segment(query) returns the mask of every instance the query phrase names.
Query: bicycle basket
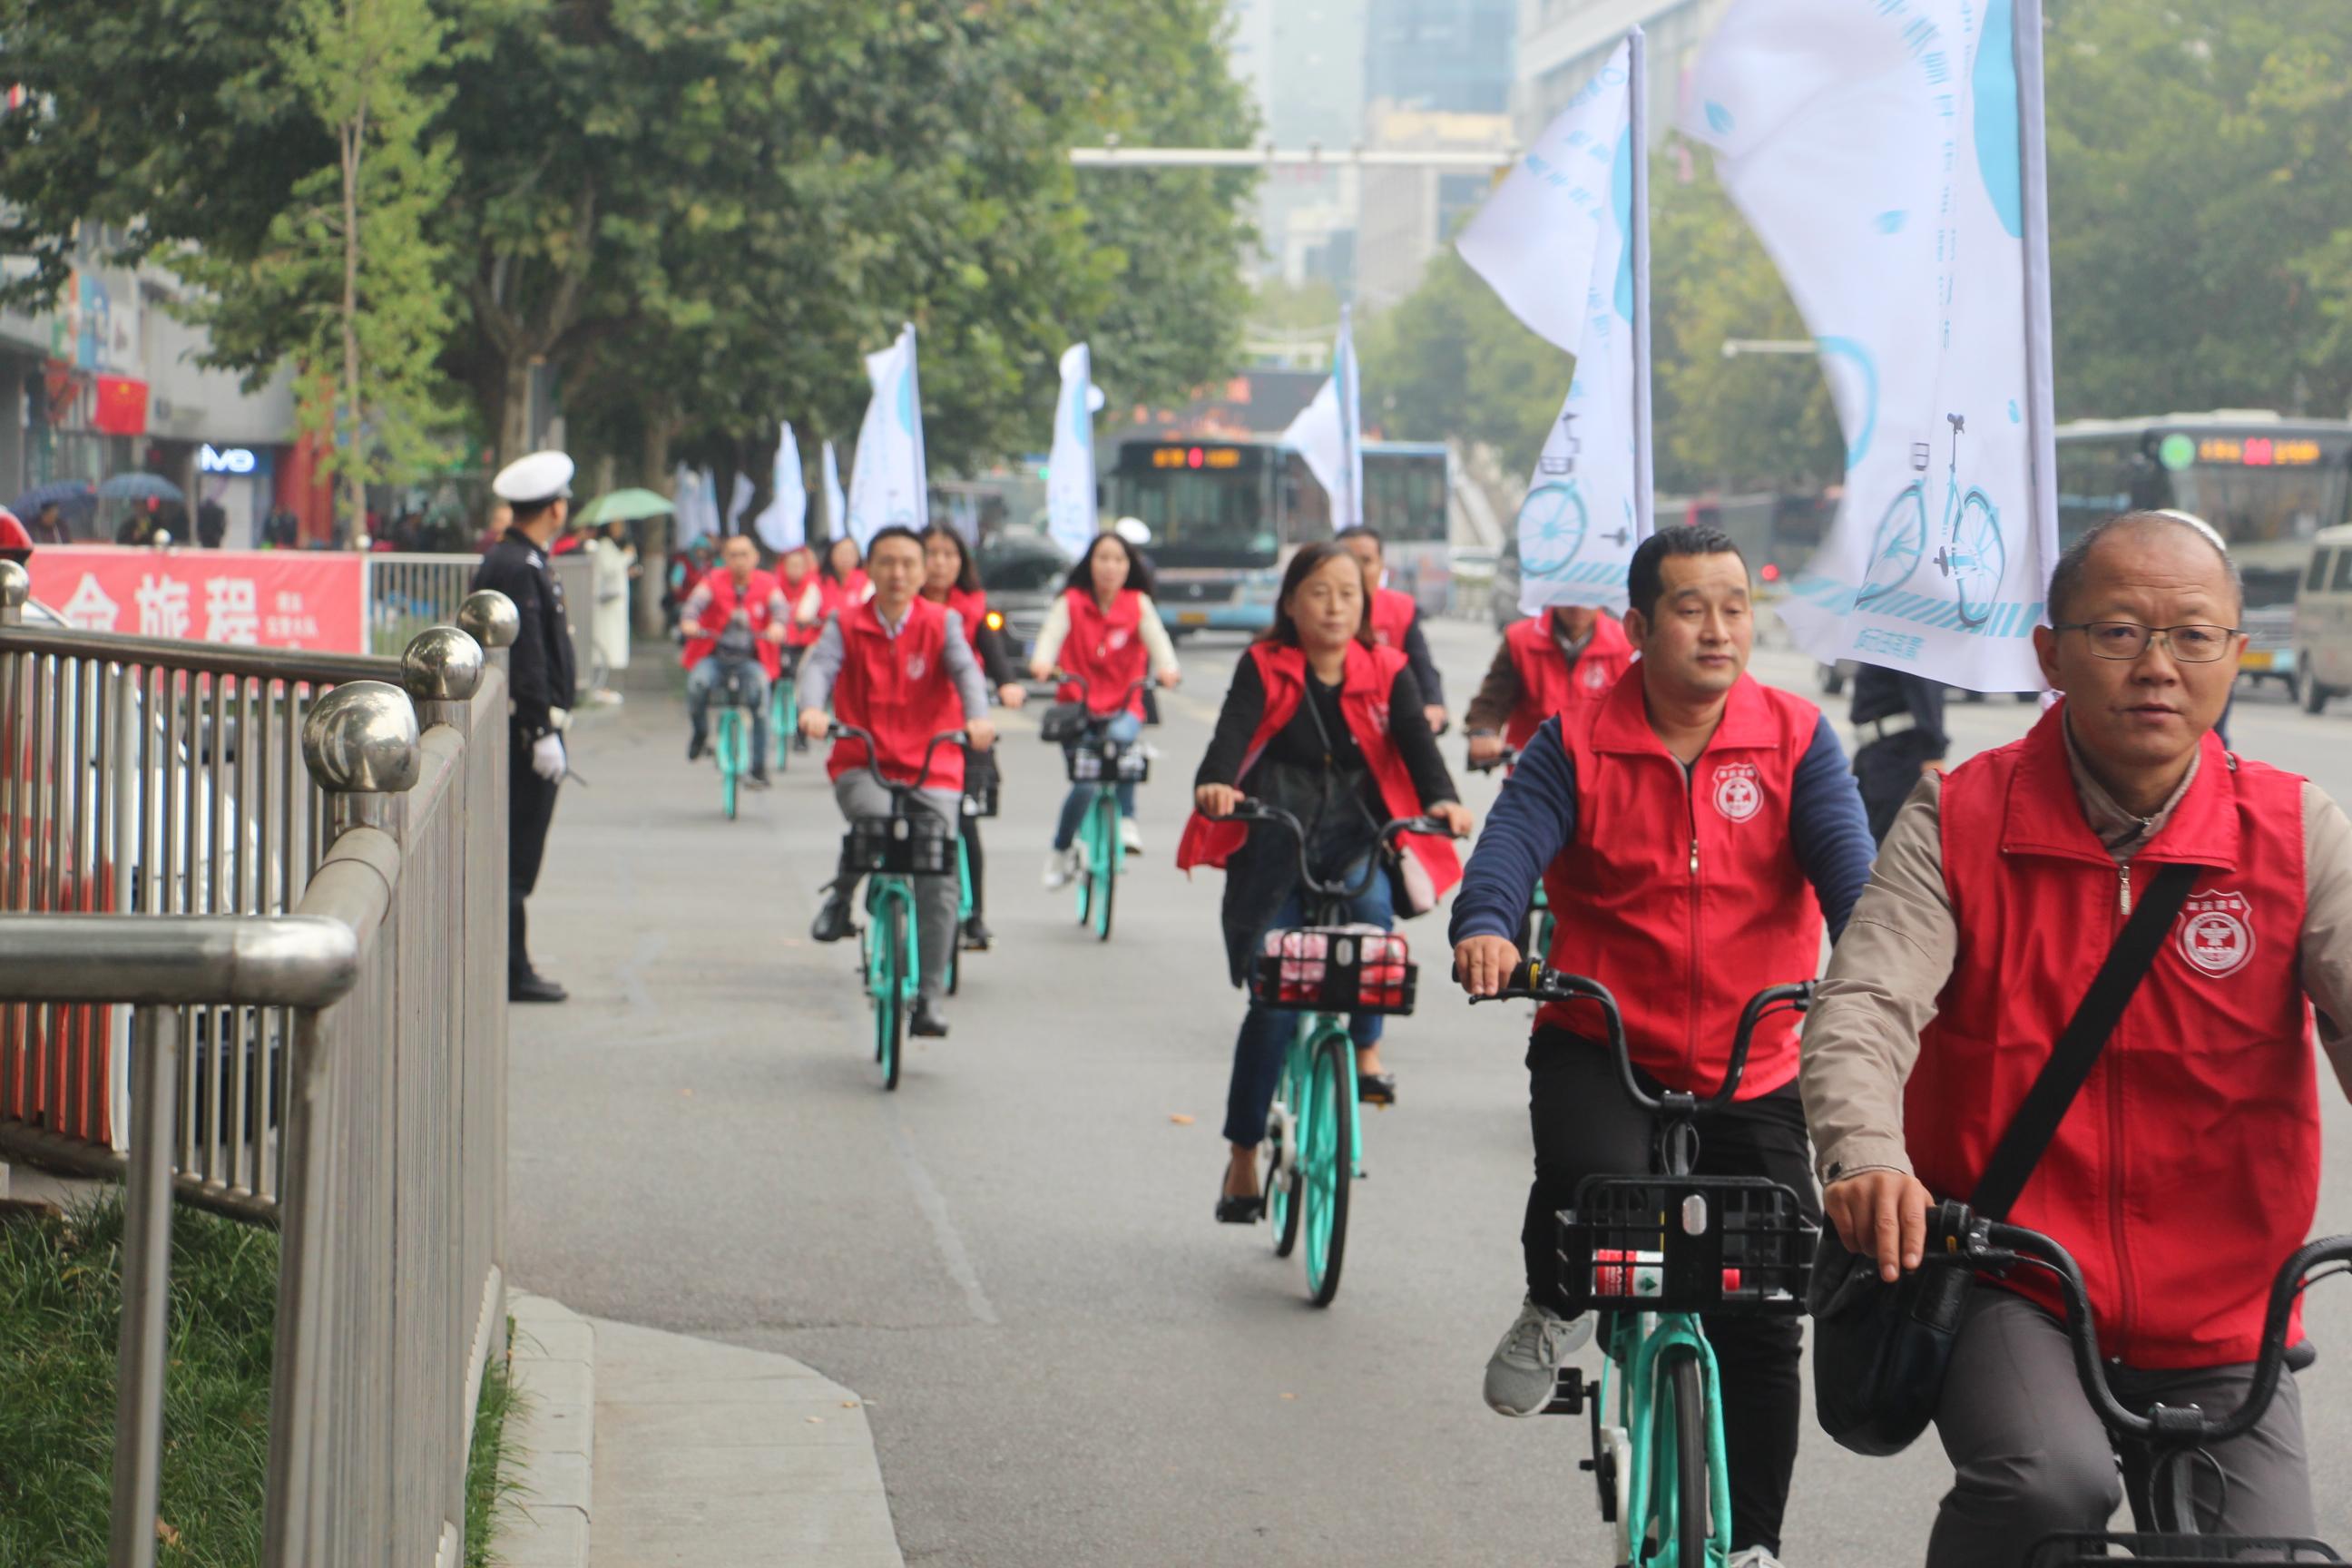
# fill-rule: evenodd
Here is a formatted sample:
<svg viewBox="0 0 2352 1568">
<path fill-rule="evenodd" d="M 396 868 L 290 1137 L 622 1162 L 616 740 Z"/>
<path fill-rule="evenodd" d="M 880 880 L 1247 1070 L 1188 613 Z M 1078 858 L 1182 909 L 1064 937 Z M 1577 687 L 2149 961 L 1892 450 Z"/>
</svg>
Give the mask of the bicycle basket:
<svg viewBox="0 0 2352 1568">
<path fill-rule="evenodd" d="M 901 816 L 860 817 L 854 820 L 844 844 L 847 863 L 861 873 L 908 876 L 939 876 L 955 871 L 954 834 L 948 824 L 926 811 Z"/>
<path fill-rule="evenodd" d="M 1001 775 L 992 753 L 966 749 L 965 772 L 961 812 L 964 816 L 988 818 L 998 816 Z"/>
<path fill-rule="evenodd" d="M 1065 749 L 1067 777 L 1073 784 L 1145 783 L 1150 775 L 1150 753 L 1139 745 L 1122 746 L 1116 742 L 1091 741 Z"/>
<path fill-rule="evenodd" d="M 999 815 L 1000 785 L 992 776 L 984 783 L 976 783 L 965 791 L 962 803 L 963 816 L 992 819 Z"/>
<path fill-rule="evenodd" d="M 2170 1568 L 2231 1568 L 2245 1563 L 2330 1563 L 2343 1561 L 2330 1547 L 2313 1540 L 2220 1536 L 2185 1537 L 2127 1533 L 2070 1533 L 2050 1536 L 2037 1544 L 2027 1559 L 2027 1568 L 2103 1568 L 2116 1562 L 2140 1559 L 2163 1561 Z"/>
<path fill-rule="evenodd" d="M 1791 1189 L 1766 1178 L 1695 1176 L 1628 1178 L 1594 1176 L 1580 1184 L 1575 1207 L 1558 1215 L 1562 1287 L 1572 1312 L 1596 1309 L 1678 1313 L 1727 1311 L 1755 1315 L 1799 1315 L 1805 1308 L 1807 1278 L 1818 1235 Z"/>
<path fill-rule="evenodd" d="M 1039 732 L 1042 741 L 1051 743 L 1075 741 L 1082 735 L 1090 721 L 1084 703 L 1070 701 L 1056 701 L 1040 717 Z"/>
<path fill-rule="evenodd" d="M 1417 967 L 1410 962 L 1407 940 L 1369 925 L 1293 929 L 1269 932 L 1250 971 L 1249 986 L 1252 1002 L 1263 1007 L 1340 1014 L 1408 1015 L 1412 1011 L 1417 989 Z"/>
</svg>

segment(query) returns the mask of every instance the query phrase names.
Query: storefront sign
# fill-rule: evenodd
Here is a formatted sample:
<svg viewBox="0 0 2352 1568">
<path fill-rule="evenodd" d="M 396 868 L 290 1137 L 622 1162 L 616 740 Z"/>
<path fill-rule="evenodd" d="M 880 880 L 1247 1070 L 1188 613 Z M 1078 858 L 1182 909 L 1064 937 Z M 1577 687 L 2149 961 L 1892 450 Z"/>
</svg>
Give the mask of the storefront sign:
<svg viewBox="0 0 2352 1568">
<path fill-rule="evenodd" d="M 256 454 L 250 449 L 243 447 L 215 448 L 208 443 L 200 447 L 197 458 L 200 472 L 248 475 L 254 472 L 257 465 Z"/>
<path fill-rule="evenodd" d="M 251 552 L 91 546 L 36 549 L 28 563 L 34 597 L 79 629 L 236 645 L 352 653 L 367 652 L 364 613 L 365 556 L 349 552 L 269 551 Z"/>
</svg>

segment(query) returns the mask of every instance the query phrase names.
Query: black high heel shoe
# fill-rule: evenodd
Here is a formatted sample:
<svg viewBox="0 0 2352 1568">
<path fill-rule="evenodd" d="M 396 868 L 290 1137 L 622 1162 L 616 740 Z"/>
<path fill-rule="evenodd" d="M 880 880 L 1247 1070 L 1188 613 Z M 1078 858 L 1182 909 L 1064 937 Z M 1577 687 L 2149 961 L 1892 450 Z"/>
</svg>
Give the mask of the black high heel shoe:
<svg viewBox="0 0 2352 1568">
<path fill-rule="evenodd" d="M 1239 1196 L 1227 1194 L 1223 1190 L 1223 1178 L 1215 1210 L 1215 1220 L 1221 1224 L 1255 1224 L 1265 1216 L 1265 1199 L 1262 1194 Z"/>
<path fill-rule="evenodd" d="M 1397 1079 L 1391 1072 L 1368 1073 L 1360 1072 L 1358 1076 L 1360 1103 L 1387 1106 L 1393 1106 L 1397 1098 Z"/>
</svg>

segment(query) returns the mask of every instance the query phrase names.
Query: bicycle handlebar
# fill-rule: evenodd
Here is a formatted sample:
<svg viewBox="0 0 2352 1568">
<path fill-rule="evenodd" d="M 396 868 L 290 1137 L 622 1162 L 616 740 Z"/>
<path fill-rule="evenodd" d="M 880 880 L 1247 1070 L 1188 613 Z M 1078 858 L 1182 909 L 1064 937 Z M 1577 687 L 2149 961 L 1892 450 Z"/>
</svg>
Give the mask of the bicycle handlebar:
<svg viewBox="0 0 2352 1568">
<path fill-rule="evenodd" d="M 1087 703 L 1090 719 L 1097 717 L 1092 713 L 1090 699 L 1090 683 L 1085 676 L 1066 671 L 1060 671 L 1055 678 L 1061 682 L 1075 685 L 1079 689 L 1082 702 Z M 1118 706 L 1101 717 L 1112 716 L 1124 708 L 1126 702 L 1149 688 L 1152 677 L 1148 674 L 1130 684 L 1122 695 Z"/>
<path fill-rule="evenodd" d="M 1508 769 L 1515 767 L 1522 756 L 1521 751 L 1506 743 L 1496 755 L 1484 762 L 1469 761 L 1466 764 L 1469 771 L 1482 773 L 1490 773 L 1498 768 Z"/>
<path fill-rule="evenodd" d="M 946 742 L 968 743 L 968 732 L 961 728 L 939 732 L 930 737 L 916 782 L 910 784 L 895 784 L 883 775 L 878 767 L 878 744 L 871 731 L 836 720 L 828 725 L 825 738 L 829 740 L 856 739 L 865 742 L 866 752 L 864 764 L 870 776 L 897 800 L 925 788 L 938 748 Z"/>
<path fill-rule="evenodd" d="M 2201 1447 L 2242 1436 L 2262 1419 L 2274 1395 L 2285 1358 L 2287 1324 L 2296 1299 L 2320 1268 L 2352 1262 L 2352 1234 L 2309 1241 L 2287 1258 L 2273 1280 L 2257 1362 L 2246 1395 L 2232 1413 L 2216 1420 L 2196 1406 L 2153 1405 L 2146 1415 L 2130 1410 L 2116 1398 L 2103 1368 L 2085 1283 L 2078 1265 L 2062 1244 L 2036 1231 L 1976 1215 L 1968 1205 L 1947 1200 L 1929 1211 L 1925 1266 L 1967 1267 L 2003 1275 L 2021 1263 L 2040 1268 L 2056 1279 L 2065 1304 L 2063 1318 L 2080 1385 L 2109 1432 L 2174 1448 Z"/>
<path fill-rule="evenodd" d="M 1370 886 L 1371 876 L 1377 873 L 1377 861 L 1367 857 L 1365 874 L 1356 881 L 1327 882 L 1316 877 L 1308 859 L 1307 833 L 1297 816 L 1281 807 L 1245 796 L 1237 801 L 1231 814 L 1209 820 L 1272 823 L 1288 828 L 1297 845 L 1302 880 L 1310 891 L 1324 899 L 1353 899 Z M 1454 838 L 1454 829 L 1441 819 L 1423 815 L 1389 820 L 1376 833 L 1376 843 L 1384 849 L 1401 834 L 1419 834 Z"/>
<path fill-rule="evenodd" d="M 1470 1004 L 1509 999 L 1549 1001 L 1591 1000 L 1600 1005 L 1624 1091 L 1645 1112 L 1717 1111 L 1732 1104 L 1741 1081 L 1755 1028 L 1765 1017 L 1780 1011 L 1806 1012 L 1814 998 L 1816 982 L 1785 983 L 1766 987 L 1748 998 L 1742 1010 L 1723 1082 L 1714 1095 L 1704 1099 L 1682 1090 L 1654 1096 L 1642 1088 L 1633 1064 L 1620 1006 L 1607 986 L 1596 980 L 1548 967 L 1538 959 L 1524 962 L 1493 997 L 1470 996 Z"/>
</svg>

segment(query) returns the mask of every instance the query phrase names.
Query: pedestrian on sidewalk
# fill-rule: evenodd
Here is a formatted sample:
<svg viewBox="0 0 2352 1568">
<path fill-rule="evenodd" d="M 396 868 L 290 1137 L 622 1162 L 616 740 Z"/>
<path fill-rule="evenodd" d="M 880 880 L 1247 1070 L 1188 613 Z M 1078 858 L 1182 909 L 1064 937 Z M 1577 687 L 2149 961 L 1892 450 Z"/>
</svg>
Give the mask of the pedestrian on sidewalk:
<svg viewBox="0 0 2352 1568">
<path fill-rule="evenodd" d="M 575 700 L 576 676 L 567 606 L 548 559 L 548 548 L 566 525 L 574 464 L 561 451 L 540 451 L 515 460 L 493 478 L 492 490 L 511 510 L 505 535 L 485 555 L 471 581 L 471 590 L 494 589 L 512 600 L 520 619 L 509 667 L 509 995 L 511 1002 L 562 1002 L 568 996 L 562 985 L 538 973 L 528 953 L 526 901 L 535 888 L 560 784 L 569 771 L 562 734 Z"/>
<path fill-rule="evenodd" d="M 637 551 L 628 534 L 626 522 L 615 519 L 590 537 L 587 547 L 591 556 L 596 602 L 593 620 L 594 644 L 608 683 L 629 666 L 634 585 L 642 574 Z M 600 697 L 617 703 L 620 695 L 608 688 Z"/>
</svg>

